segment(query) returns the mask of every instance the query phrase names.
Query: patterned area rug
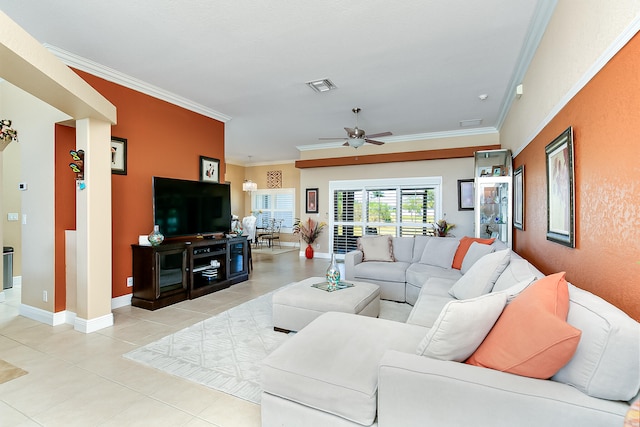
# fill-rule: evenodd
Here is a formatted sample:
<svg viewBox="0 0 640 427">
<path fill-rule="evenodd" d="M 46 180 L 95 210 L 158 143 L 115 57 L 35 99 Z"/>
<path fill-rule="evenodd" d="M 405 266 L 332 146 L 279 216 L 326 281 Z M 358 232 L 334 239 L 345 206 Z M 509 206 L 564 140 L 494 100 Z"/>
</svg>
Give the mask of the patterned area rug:
<svg viewBox="0 0 640 427">
<path fill-rule="evenodd" d="M 290 336 L 273 330 L 272 319 L 272 292 L 271 292 L 226 311 L 152 343 L 123 355 L 123 357 L 255 403 L 259 404 L 261 392 L 260 381 L 260 362 Z M 399 321 L 406 321 L 411 307 L 406 304 L 381 301 L 381 317 Z"/>
</svg>

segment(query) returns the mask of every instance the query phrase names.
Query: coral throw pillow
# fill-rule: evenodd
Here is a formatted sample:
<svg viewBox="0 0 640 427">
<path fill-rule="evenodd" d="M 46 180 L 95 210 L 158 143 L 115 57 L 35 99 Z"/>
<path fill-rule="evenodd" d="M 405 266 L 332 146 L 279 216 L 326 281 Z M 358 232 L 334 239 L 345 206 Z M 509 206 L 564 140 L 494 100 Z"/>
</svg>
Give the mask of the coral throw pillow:
<svg viewBox="0 0 640 427">
<path fill-rule="evenodd" d="M 465 236 L 460 239 L 460 242 L 454 257 L 452 264 L 452 268 L 457 269 L 461 269 L 464 258 L 472 243 L 475 242 L 488 245 L 492 244 L 495 240 L 495 238 L 486 239 L 478 238 L 474 238 Z"/>
<path fill-rule="evenodd" d="M 569 306 L 568 286 L 563 272 L 544 277 L 532 284 L 509 304 L 483 342 L 466 363 L 533 378 L 548 379 L 561 369 L 573 357 L 580 339 L 581 331 L 566 323 Z"/>
</svg>

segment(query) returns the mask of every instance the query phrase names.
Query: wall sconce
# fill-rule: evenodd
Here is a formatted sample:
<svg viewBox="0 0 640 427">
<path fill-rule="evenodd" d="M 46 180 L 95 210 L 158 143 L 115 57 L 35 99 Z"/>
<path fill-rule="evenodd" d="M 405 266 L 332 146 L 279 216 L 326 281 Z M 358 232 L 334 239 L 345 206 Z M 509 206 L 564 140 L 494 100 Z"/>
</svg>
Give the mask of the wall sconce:
<svg viewBox="0 0 640 427">
<path fill-rule="evenodd" d="M 243 191 L 248 192 L 256 191 L 257 189 L 257 183 L 254 182 L 250 180 L 245 180 L 243 183 Z"/>
</svg>

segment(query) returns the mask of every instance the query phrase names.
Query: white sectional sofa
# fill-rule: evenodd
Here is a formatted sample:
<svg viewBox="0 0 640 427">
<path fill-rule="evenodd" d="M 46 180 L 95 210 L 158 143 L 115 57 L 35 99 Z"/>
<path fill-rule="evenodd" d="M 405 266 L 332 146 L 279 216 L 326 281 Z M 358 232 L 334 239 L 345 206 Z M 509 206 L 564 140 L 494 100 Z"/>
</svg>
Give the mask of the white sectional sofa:
<svg viewBox="0 0 640 427">
<path fill-rule="evenodd" d="M 364 280 L 366 267 L 355 274 L 352 267 L 372 262 L 371 271 L 377 270 L 383 297 L 404 295 L 402 299 L 413 300 L 414 306 L 406 323 L 333 312 L 322 315 L 288 340 L 265 360 L 262 369 L 262 426 L 546 426 L 550 425 L 621 426 L 632 401 L 637 398 L 640 387 L 640 324 L 609 303 L 566 282 L 561 274 L 544 277 L 536 268 L 508 249 L 495 251 L 473 242 L 464 258 L 465 268 L 458 271 L 442 271 L 416 265 L 432 256 L 434 264 L 441 253 L 417 257 L 420 247 L 425 250 L 429 239 L 420 237 L 409 243 L 393 238 L 393 249 L 400 259 L 409 259 L 409 245 L 412 261 L 372 261 L 356 262 L 365 255 L 351 254 L 352 264 L 346 266 L 348 278 Z M 559 349 L 568 342 L 574 343 L 571 351 L 547 380 L 484 367 L 482 358 L 501 326 L 507 330 L 518 329 L 531 330 L 532 342 L 539 324 L 523 317 L 521 322 L 512 316 L 537 304 L 533 297 L 545 302 L 548 295 L 537 290 L 554 289 L 553 302 L 564 300 L 565 312 L 545 306 L 541 326 L 548 320 L 561 323 L 567 333 L 553 345 Z M 538 360 L 536 355 L 522 364 L 528 368 L 531 361 L 542 364 L 532 369 L 546 368 L 549 362 Z M 425 274 L 422 283 L 413 283 L 418 274 Z M 382 262 L 394 272 L 385 276 Z M 408 298 L 417 286 L 419 292 L 416 298 Z M 469 356 L 477 365 L 463 363 Z M 398 272 L 403 269 L 405 282 Z"/>
</svg>

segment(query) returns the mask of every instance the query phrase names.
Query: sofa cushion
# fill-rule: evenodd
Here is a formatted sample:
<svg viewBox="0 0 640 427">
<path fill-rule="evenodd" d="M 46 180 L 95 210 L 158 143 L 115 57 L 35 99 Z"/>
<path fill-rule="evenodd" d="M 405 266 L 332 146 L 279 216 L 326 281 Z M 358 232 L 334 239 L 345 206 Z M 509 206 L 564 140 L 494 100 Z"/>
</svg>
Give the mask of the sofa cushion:
<svg viewBox="0 0 640 427">
<path fill-rule="evenodd" d="M 420 260 L 420 263 L 439 267 L 449 269 L 451 268 L 454 255 L 459 244 L 459 240 L 453 238 L 440 237 L 429 239 L 427 242 L 423 253 Z"/>
<path fill-rule="evenodd" d="M 495 291 L 495 285 L 491 293 L 504 293 L 507 298 L 507 305 L 511 302 L 527 288 L 533 283 L 534 283 L 536 279 L 534 276 L 531 276 L 518 283 L 504 290 L 500 291 Z"/>
<path fill-rule="evenodd" d="M 393 254 L 396 261 L 411 263 L 413 257 L 414 239 L 405 237 L 393 237 L 392 243 L 393 247 Z"/>
<path fill-rule="evenodd" d="M 509 264 L 495 282 L 494 291 L 500 291 L 511 287 L 532 276 L 533 275 L 537 280 L 545 276 L 536 269 L 526 260 L 519 257 L 514 253 L 512 253 Z"/>
<path fill-rule="evenodd" d="M 432 327 L 417 347 L 417 354 L 441 360 L 447 360 L 463 362 L 475 351 L 485 338 L 502 312 L 506 302 L 506 293 L 488 294 L 472 299 L 450 301 L 445 305 Z"/>
<path fill-rule="evenodd" d="M 463 260 L 460 270 L 462 274 L 465 274 L 471 267 L 476 262 L 481 258 L 486 255 L 495 251 L 494 247 L 486 244 L 481 244 L 476 242 L 472 242 Z"/>
<path fill-rule="evenodd" d="M 456 300 L 450 296 L 434 296 L 421 293 L 411 311 L 406 323 L 422 326 L 427 328 L 431 328 L 447 303 Z"/>
<path fill-rule="evenodd" d="M 567 285 L 564 272 L 551 275 L 537 281 L 529 287 L 504 309 L 503 313 L 478 349 L 466 363 L 533 378 L 548 379 L 561 369 L 572 357 L 580 339 L 581 331 L 566 323 L 569 301 Z"/>
<path fill-rule="evenodd" d="M 454 284 L 449 292 L 453 296 L 458 299 L 462 299 L 473 298 L 491 292 L 495 282 L 509 263 L 510 257 L 510 250 L 506 249 L 496 252 L 494 252 L 484 256 L 472 265 L 470 269 Z"/>
<path fill-rule="evenodd" d="M 425 264 L 413 263 L 407 268 L 406 275 L 406 282 L 421 287 L 429 278 L 436 277 L 450 279 L 456 281 L 462 277 L 460 271 L 456 269 L 443 269 L 443 268 Z"/>
<path fill-rule="evenodd" d="M 413 353 L 426 332 L 425 328 L 398 322 L 342 313 L 330 312 L 322 315 L 275 350 L 263 361 L 261 372 L 261 383 L 265 392 L 368 426 L 375 421 L 377 407 L 378 365 L 384 353 L 389 350 Z M 305 425 L 302 419 L 299 425 Z"/>
<path fill-rule="evenodd" d="M 452 264 L 452 268 L 461 269 L 463 261 L 472 243 L 476 242 L 480 244 L 491 245 L 495 240 L 495 238 L 485 239 L 465 236 L 460 239 L 460 243 L 456 251 Z"/>
<path fill-rule="evenodd" d="M 574 357 L 551 379 L 572 385 L 589 396 L 612 400 L 629 400 L 638 393 L 640 386 L 640 324 L 616 307 L 593 294 L 569 284 L 570 307 L 567 322 L 582 331 L 582 336 Z"/>
<path fill-rule="evenodd" d="M 392 236 L 365 236 L 357 238 L 357 247 L 363 254 L 363 262 L 374 261 L 393 262 L 394 260 L 392 240 Z"/>
<path fill-rule="evenodd" d="M 413 237 L 414 243 L 412 263 L 419 263 L 427 243 L 430 239 L 434 239 L 435 237 L 419 235 Z"/>
<path fill-rule="evenodd" d="M 374 281 L 379 280 L 384 281 L 405 283 L 406 271 L 410 264 L 405 262 L 387 262 L 372 261 L 368 262 L 365 262 L 355 265 L 353 269 L 354 273 L 353 275 L 354 280 L 363 279 Z"/>
</svg>

